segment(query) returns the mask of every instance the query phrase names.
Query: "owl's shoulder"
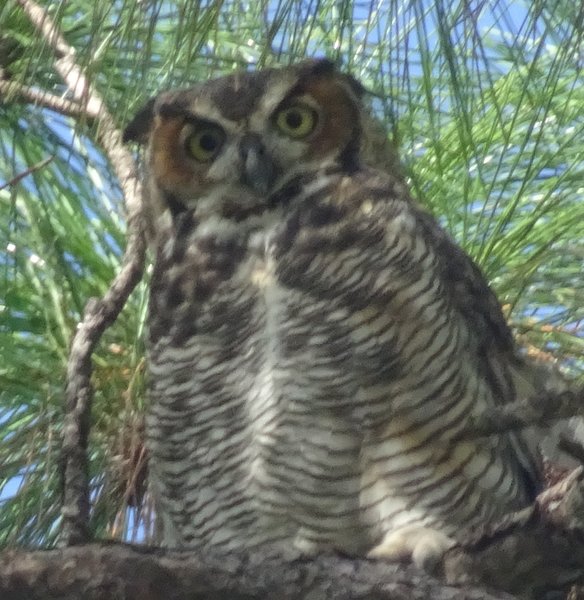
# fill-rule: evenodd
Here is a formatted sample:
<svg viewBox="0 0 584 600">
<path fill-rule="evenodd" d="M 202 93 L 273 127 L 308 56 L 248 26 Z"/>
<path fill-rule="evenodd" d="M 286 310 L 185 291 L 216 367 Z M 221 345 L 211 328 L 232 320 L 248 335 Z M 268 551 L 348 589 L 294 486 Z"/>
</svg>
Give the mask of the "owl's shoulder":
<svg viewBox="0 0 584 600">
<path fill-rule="evenodd" d="M 367 241 L 383 240 L 388 247 L 395 237 L 410 238 L 413 248 L 418 241 L 434 256 L 435 277 L 441 280 L 443 290 L 460 316 L 474 332 L 474 336 L 484 352 L 492 350 L 512 354 L 515 350 L 513 337 L 497 298 L 482 270 L 470 256 L 438 222 L 432 214 L 412 198 L 407 188 L 400 178 L 387 173 L 368 168 L 364 168 L 339 180 L 338 189 L 339 204 L 346 207 L 345 223 L 354 231 L 361 229 L 364 251 L 367 251 Z"/>
</svg>

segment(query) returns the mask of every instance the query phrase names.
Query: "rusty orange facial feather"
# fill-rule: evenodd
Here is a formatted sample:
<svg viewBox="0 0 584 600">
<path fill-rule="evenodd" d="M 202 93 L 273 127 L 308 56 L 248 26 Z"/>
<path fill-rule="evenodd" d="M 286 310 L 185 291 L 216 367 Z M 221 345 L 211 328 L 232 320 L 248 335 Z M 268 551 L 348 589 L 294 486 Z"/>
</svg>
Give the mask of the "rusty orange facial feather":
<svg viewBox="0 0 584 600">
<path fill-rule="evenodd" d="M 184 150 L 181 146 L 181 133 L 185 123 L 183 118 L 166 118 L 156 117 L 152 139 L 151 158 L 151 166 L 160 184 L 167 189 L 173 189 L 188 184 L 194 174 L 194 167 L 188 160 Z"/>
<path fill-rule="evenodd" d="M 348 96 L 346 90 L 342 88 L 341 84 L 337 78 L 330 77 L 325 79 L 315 79 L 307 84 L 304 89 L 306 94 L 310 95 L 322 107 L 326 107 L 322 114 L 323 122 L 318 129 L 319 133 L 311 142 L 313 156 L 325 154 L 339 148 L 344 147 L 357 132 L 359 120 L 359 115 L 355 108 L 354 104 Z M 347 123 L 355 123 L 354 128 L 347 127 Z"/>
</svg>

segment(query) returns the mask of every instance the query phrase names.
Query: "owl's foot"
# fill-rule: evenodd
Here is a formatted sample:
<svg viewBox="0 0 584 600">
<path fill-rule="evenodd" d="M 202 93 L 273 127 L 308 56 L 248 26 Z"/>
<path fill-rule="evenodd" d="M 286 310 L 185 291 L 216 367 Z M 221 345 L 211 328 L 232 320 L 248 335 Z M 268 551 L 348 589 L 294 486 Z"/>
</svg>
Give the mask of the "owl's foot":
<svg viewBox="0 0 584 600">
<path fill-rule="evenodd" d="M 314 557 L 321 553 L 331 552 L 334 548 L 332 544 L 319 541 L 314 541 L 313 536 L 309 536 L 302 527 L 295 537 L 293 543 L 293 548 L 304 558 Z"/>
<path fill-rule="evenodd" d="M 442 560 L 444 553 L 456 544 L 455 540 L 438 530 L 418 525 L 410 525 L 388 533 L 383 541 L 368 553 L 369 558 L 379 558 L 390 561 L 405 561 L 410 560 L 417 566 L 429 572 L 434 572 Z"/>
<path fill-rule="evenodd" d="M 363 557 L 364 552 L 364 548 L 363 544 L 355 544 L 356 538 L 337 537 L 333 540 L 320 539 L 314 533 L 301 528 L 295 537 L 291 546 L 302 558 L 311 558 L 325 554 L 330 554 L 341 555 L 347 557 Z"/>
</svg>

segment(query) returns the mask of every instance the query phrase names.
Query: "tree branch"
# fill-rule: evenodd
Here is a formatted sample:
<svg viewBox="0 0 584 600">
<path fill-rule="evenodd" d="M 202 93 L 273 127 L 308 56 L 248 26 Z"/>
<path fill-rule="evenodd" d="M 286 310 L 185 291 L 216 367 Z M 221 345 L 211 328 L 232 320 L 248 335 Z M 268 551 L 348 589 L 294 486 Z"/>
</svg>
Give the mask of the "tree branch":
<svg viewBox="0 0 584 600">
<path fill-rule="evenodd" d="M 296 559 L 286 560 L 267 553 L 218 555 L 207 552 L 199 554 L 113 544 L 94 544 L 78 547 L 28 553 L 11 549 L 0 556 L 0 597 L 12 600 L 44 600 L 49 597 L 67 600 L 109 600 L 114 597 L 129 600 L 218 600 L 222 599 L 237 600 L 354 600 L 513 600 L 512 596 L 499 592 L 489 593 L 484 589 L 468 585 L 461 589 L 447 585 L 412 566 L 349 560 L 333 556 L 322 556 L 309 560 Z"/>
<path fill-rule="evenodd" d="M 532 506 L 518 512 L 509 514 L 498 522 L 461 532 L 459 544 L 445 554 L 443 567 L 446 580 L 450 583 L 459 583 L 484 581 L 498 588 L 525 598 L 542 598 L 551 593 L 566 593 L 574 583 L 581 585 L 584 581 L 584 485 L 583 468 L 579 467 L 553 486 L 543 491 Z"/>
<path fill-rule="evenodd" d="M 2 185 L 0 185 L 0 191 L 6 188 L 11 187 L 19 183 L 23 179 L 34 172 L 42 168 L 51 162 L 54 158 L 54 156 L 50 156 L 26 169 Z"/>
<path fill-rule="evenodd" d="M 460 543 L 447 551 L 443 558 L 439 577 L 422 571 L 411 565 L 344 558 L 331 554 L 307 558 L 289 551 L 287 555 L 268 547 L 252 553 L 242 552 L 221 553 L 207 549 L 173 551 L 105 542 L 71 548 L 32 552 L 9 550 L 0 555 L 0 598 L 14 600 L 43 600 L 47 598 L 103 600 L 114 598 L 129 600 L 218 600 L 226 597 L 232 600 L 304 600 L 308 598 L 322 600 L 496 600 L 560 598 L 575 584 L 584 583 L 584 491 L 583 470 L 579 468 L 539 496 L 534 505 L 481 529 L 460 532 Z"/>
<path fill-rule="evenodd" d="M 475 417 L 470 417 L 468 425 L 456 436 L 451 441 L 455 442 L 465 439 L 498 435 L 507 431 L 523 429 L 528 427 L 549 425 L 557 420 L 566 419 L 576 416 L 584 416 L 584 389 L 577 389 L 558 392 L 551 391 L 536 395 L 524 400 L 492 407 Z"/>
<path fill-rule="evenodd" d="M 107 113 L 107 109 L 101 97 L 92 88 L 81 67 L 77 64 L 75 49 L 68 44 L 62 35 L 57 25 L 51 18 L 45 9 L 33 0 L 16 0 L 27 15 L 30 21 L 50 47 L 55 57 L 54 66 L 57 71 L 67 86 L 73 98 L 78 102 L 83 105 L 86 116 L 100 118 Z"/>
<path fill-rule="evenodd" d="M 75 51 L 66 41 L 45 9 L 32 0 L 16 0 L 55 55 L 54 66 L 68 87 L 71 98 L 64 100 L 24 87 L 17 88 L 17 93 L 46 107 L 95 120 L 97 127 L 97 139 L 107 155 L 123 191 L 128 223 L 127 242 L 121 269 L 103 298 L 99 300 L 91 299 L 88 303 L 71 345 L 67 371 L 66 408 L 63 436 L 64 499 L 62 512 L 63 520 L 61 540 L 64 544 L 82 543 L 88 539 L 89 499 L 87 444 L 93 391 L 91 385 L 92 364 L 91 355 L 105 329 L 114 322 L 130 294 L 142 277 L 146 247 L 142 221 L 141 189 L 132 155 L 122 144 L 122 134 L 97 91 L 91 86 L 83 71 L 76 61 Z"/>
<path fill-rule="evenodd" d="M 65 116 L 76 117 L 89 117 L 94 118 L 94 116 L 88 114 L 84 106 L 70 100 L 55 95 L 45 91 L 27 86 L 15 81 L 0 78 L 0 98 L 15 99 L 31 103 L 57 112 Z"/>
</svg>

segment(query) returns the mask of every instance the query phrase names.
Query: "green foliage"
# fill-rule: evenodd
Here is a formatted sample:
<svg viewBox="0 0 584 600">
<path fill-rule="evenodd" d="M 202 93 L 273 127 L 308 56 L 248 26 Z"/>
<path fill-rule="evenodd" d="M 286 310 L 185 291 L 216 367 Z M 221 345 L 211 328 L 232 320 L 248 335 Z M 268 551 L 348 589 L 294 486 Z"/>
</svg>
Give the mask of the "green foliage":
<svg viewBox="0 0 584 600">
<path fill-rule="evenodd" d="M 254 1 L 129 0 L 105 2 L 45 0 L 44 5 L 121 127 L 138 107 L 159 90 L 203 80 L 230 71 L 292 62 L 311 55 L 332 57 L 364 82 L 372 94 L 372 104 L 400 149 L 415 196 L 433 212 L 480 263 L 499 294 L 524 345 L 545 359 L 558 361 L 575 376 L 584 372 L 584 291 L 582 265 L 584 254 L 584 178 L 582 50 L 582 7 L 567 0 L 551 2 L 406 1 L 352 2 L 289 0 Z M 59 503 L 58 456 L 67 351 L 87 298 L 102 295 L 117 270 L 124 242 L 124 211 L 121 191 L 97 142 L 95 125 L 9 98 L 0 99 L 0 544 L 50 545 L 56 541 Z M 97 535 L 149 539 L 153 533 L 151 500 L 143 491 L 144 466 L 140 416 L 143 403 L 143 329 L 147 292 L 144 283 L 135 292 L 116 324 L 105 334 L 94 357 L 95 396 L 91 442 L 93 529 Z M 0 3 L 0 76 L 59 95 L 67 90 L 54 67 L 54 55 L 14 0 Z M 36 167 L 16 183 L 12 179 Z"/>
</svg>

